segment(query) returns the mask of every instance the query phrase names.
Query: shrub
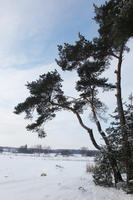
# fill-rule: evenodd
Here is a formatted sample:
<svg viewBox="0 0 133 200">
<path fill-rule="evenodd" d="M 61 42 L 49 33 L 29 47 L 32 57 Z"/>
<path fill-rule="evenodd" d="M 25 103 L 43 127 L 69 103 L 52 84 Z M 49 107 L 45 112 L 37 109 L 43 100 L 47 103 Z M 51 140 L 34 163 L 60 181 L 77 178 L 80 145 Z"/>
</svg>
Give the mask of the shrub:
<svg viewBox="0 0 133 200">
<path fill-rule="evenodd" d="M 112 187 L 113 185 L 112 173 L 112 169 L 110 168 L 110 164 L 107 157 L 106 158 L 106 154 L 100 154 L 97 158 L 96 156 L 95 163 L 94 174 L 93 176 L 94 182 L 97 186 L 98 185 L 106 187 Z"/>
<path fill-rule="evenodd" d="M 87 173 L 92 172 L 94 172 L 95 166 L 92 164 L 88 163 L 87 165 L 86 163 L 86 171 Z"/>
</svg>

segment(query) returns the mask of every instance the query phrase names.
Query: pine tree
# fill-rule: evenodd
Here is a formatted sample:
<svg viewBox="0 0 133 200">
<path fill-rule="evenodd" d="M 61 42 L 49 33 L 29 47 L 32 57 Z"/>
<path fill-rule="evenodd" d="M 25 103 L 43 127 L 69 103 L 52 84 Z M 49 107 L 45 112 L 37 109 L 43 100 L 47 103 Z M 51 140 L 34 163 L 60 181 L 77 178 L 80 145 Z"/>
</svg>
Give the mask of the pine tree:
<svg viewBox="0 0 133 200">
<path fill-rule="evenodd" d="M 95 184 L 102 186 L 106 186 L 110 187 L 114 185 L 113 180 L 113 173 L 112 166 L 111 166 L 109 158 L 113 156 L 116 160 L 118 168 L 122 175 L 126 173 L 126 169 L 125 160 L 127 155 L 124 148 L 123 147 L 123 140 L 120 127 L 119 117 L 118 113 L 118 109 L 117 108 L 112 116 L 111 114 L 111 116 L 113 120 L 111 123 L 110 127 L 106 129 L 106 132 L 108 136 L 108 140 L 110 144 L 111 150 L 112 151 L 108 151 L 107 147 L 105 145 L 102 149 L 100 156 L 97 157 L 95 161 L 95 165 L 96 165 L 93 176 Z M 126 120 L 126 129 L 128 134 L 129 142 L 130 147 L 132 151 L 131 158 L 133 161 L 133 114 L 132 95 L 130 95 L 131 104 L 125 104 L 124 108 L 124 112 Z M 133 185 L 131 180 L 130 185 L 125 184 L 127 183 L 125 182 L 118 183 L 117 182 L 116 187 L 124 189 L 127 193 L 133 193 Z"/>
<path fill-rule="evenodd" d="M 39 132 L 39 135 L 45 136 L 46 134 L 43 127 L 47 121 L 53 119 L 58 111 L 65 110 L 71 111 L 77 118 L 83 129 L 87 131 L 95 148 L 102 152 L 102 147 L 96 141 L 93 131 L 90 126 L 86 126 L 81 116 L 85 109 L 91 108 L 92 118 L 96 125 L 98 133 L 101 135 L 105 143 L 105 147 L 107 150 L 107 155 L 104 159 L 108 159 L 114 175 L 115 183 L 117 183 L 122 180 L 117 161 L 113 154 L 114 150 L 105 131 L 103 130 L 100 122 L 103 112 L 107 109 L 98 97 L 99 89 L 103 89 L 103 91 L 108 91 L 111 89 L 116 89 L 116 93 L 119 125 L 122 143 L 121 141 L 123 151 L 125 155 L 124 165 L 126 170 L 128 187 L 133 179 L 133 173 L 132 148 L 129 141 L 129 131 L 127 128 L 126 118 L 123 107 L 121 88 L 121 71 L 124 52 L 129 50 L 126 45 L 128 40 L 133 36 L 132 28 L 128 28 L 128 23 L 132 14 L 132 0 L 110 0 L 98 8 L 95 5 L 95 20 L 99 26 L 98 33 L 99 31 L 99 36 L 90 41 L 80 34 L 79 35 L 79 40 L 73 45 L 66 43 L 63 46 L 58 44 L 59 57 L 56 61 L 59 67 L 63 70 L 68 70 L 69 71 L 76 70 L 79 79 L 75 86 L 75 87 L 79 94 L 78 98 L 67 97 L 62 89 L 62 80 L 58 72 L 56 71 L 41 75 L 38 80 L 27 84 L 27 88 L 29 89 L 30 95 L 24 102 L 15 107 L 15 113 L 18 114 L 25 112 L 27 118 L 37 117 L 33 123 L 27 126 L 28 130 Z M 115 72 L 117 81 L 115 86 L 109 83 L 107 77 L 102 77 L 102 73 L 110 66 L 110 60 L 113 58 L 117 59 L 117 68 Z M 34 116 L 34 111 L 38 114 Z M 125 29 L 127 31 L 121 31 Z M 127 10 L 128 14 L 126 15 Z M 122 24 L 123 19 L 124 23 Z"/>
<path fill-rule="evenodd" d="M 126 121 L 124 113 L 122 98 L 121 81 L 121 71 L 124 53 L 126 51 L 124 50 L 129 51 L 128 47 L 126 45 L 128 40 L 132 37 L 133 37 L 133 28 L 131 27 L 130 27 L 129 23 L 133 24 L 133 1 L 131 0 L 110 0 L 100 7 L 99 8 L 95 6 L 95 10 L 96 14 L 95 19 L 98 24 L 99 24 L 99 28 L 100 40 L 105 44 L 106 42 L 106 47 L 105 51 L 108 52 L 112 52 L 112 56 L 118 60 L 117 68 L 115 72 L 117 81 L 116 84 L 116 95 L 118 111 L 120 123 L 121 132 L 123 139 L 123 147 L 127 155 L 125 159 L 126 166 L 127 182 L 128 185 L 131 180 L 133 180 L 133 163 L 131 158 L 131 154 L 132 154 L 128 140 L 128 135 L 126 127 Z"/>
<path fill-rule="evenodd" d="M 93 177 L 94 183 L 97 185 L 107 187 L 112 187 L 114 185 L 113 182 L 113 174 L 109 159 L 108 159 L 109 157 L 107 149 L 103 148 L 101 154 L 95 158 L 95 165 Z"/>
<path fill-rule="evenodd" d="M 126 121 L 123 106 L 122 98 L 121 79 L 121 72 L 123 61 L 124 53 L 130 49 L 127 46 L 127 42 L 133 35 L 133 31 L 132 27 L 133 26 L 129 27 L 129 21 L 132 25 L 133 15 L 133 1 L 129 0 L 110 0 L 107 2 L 105 4 L 99 7 L 95 6 L 95 14 L 94 20 L 98 23 L 99 27 L 98 31 L 99 33 L 99 37 L 95 38 L 91 41 L 86 40 L 83 36 L 79 35 L 81 39 L 74 44 L 76 45 L 72 45 L 65 43 L 64 46 L 58 46 L 59 54 L 59 58 L 60 59 L 56 60 L 58 65 L 64 70 L 70 70 L 77 69 L 81 67 L 83 62 L 87 60 L 88 64 L 93 57 L 94 61 L 93 64 L 94 68 L 96 63 L 101 66 L 101 70 L 105 70 L 106 68 L 110 66 L 110 62 L 111 58 L 117 59 L 117 67 L 115 71 L 116 77 L 116 96 L 120 126 L 122 136 L 123 144 L 124 151 L 126 152 L 125 163 L 126 167 L 127 183 L 129 186 L 129 182 L 133 180 L 133 163 L 131 158 L 132 150 L 129 143 L 128 139 L 128 135 L 126 127 Z"/>
<path fill-rule="evenodd" d="M 108 140 L 110 141 L 111 147 L 112 150 L 115 157 L 117 161 L 118 166 L 121 172 L 122 173 L 126 173 L 126 165 L 125 161 L 127 156 L 127 152 L 125 150 L 123 143 L 123 139 L 120 127 L 121 126 L 119 120 L 118 109 L 116 109 L 114 113 L 114 115 L 112 115 L 113 121 L 111 124 L 111 125 L 106 131 L 108 135 Z M 133 108 L 132 103 L 130 104 L 125 104 L 124 109 L 124 113 L 126 121 L 125 129 L 126 129 L 128 136 L 128 142 L 130 146 L 131 151 L 129 153 L 131 152 L 130 158 L 133 163 Z M 126 183 L 124 186 L 126 191 L 129 193 L 133 193 L 133 188 L 132 179 L 127 186 Z M 133 95 L 129 96 L 132 97 L 132 96 Z"/>
</svg>

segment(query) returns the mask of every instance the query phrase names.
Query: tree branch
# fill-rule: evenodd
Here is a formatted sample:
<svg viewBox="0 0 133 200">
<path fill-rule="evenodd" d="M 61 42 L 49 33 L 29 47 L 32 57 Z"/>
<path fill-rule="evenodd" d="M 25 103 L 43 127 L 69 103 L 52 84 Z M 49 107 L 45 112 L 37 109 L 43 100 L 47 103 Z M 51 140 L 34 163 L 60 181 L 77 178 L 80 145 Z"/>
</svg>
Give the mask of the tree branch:
<svg viewBox="0 0 133 200">
<path fill-rule="evenodd" d="M 93 91 L 94 93 L 94 88 L 91 89 L 91 96 L 92 94 L 90 102 L 87 98 L 85 98 L 89 103 L 90 104 L 93 116 L 93 118 L 97 127 L 97 129 L 99 133 L 102 137 L 105 143 L 108 147 L 110 146 L 109 142 L 105 133 L 102 129 L 101 125 L 97 117 L 94 104 L 94 95 Z"/>
<path fill-rule="evenodd" d="M 66 106 L 66 105 L 55 103 L 51 101 L 50 102 L 52 105 L 67 109 L 68 110 L 72 111 L 77 117 L 78 120 L 80 124 L 89 134 L 91 140 L 96 149 L 101 150 L 101 148 L 97 143 L 94 137 L 92 129 L 88 128 L 83 122 L 81 117 L 80 117 L 79 113 L 75 111 L 76 110 L 71 107 Z"/>
</svg>

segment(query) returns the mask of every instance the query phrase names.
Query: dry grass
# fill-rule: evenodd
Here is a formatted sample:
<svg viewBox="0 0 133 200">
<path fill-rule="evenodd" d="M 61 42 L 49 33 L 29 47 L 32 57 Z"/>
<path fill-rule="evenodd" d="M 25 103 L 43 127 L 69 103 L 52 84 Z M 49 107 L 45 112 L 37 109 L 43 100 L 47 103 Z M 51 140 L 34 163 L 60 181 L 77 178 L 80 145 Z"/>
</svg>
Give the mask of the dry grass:
<svg viewBox="0 0 133 200">
<path fill-rule="evenodd" d="M 47 176 L 47 174 L 46 173 L 42 173 L 41 176 Z"/>
<path fill-rule="evenodd" d="M 95 172 L 94 171 L 95 166 L 92 164 L 88 163 L 87 165 L 86 163 L 86 171 L 87 173 L 91 172 Z"/>
</svg>

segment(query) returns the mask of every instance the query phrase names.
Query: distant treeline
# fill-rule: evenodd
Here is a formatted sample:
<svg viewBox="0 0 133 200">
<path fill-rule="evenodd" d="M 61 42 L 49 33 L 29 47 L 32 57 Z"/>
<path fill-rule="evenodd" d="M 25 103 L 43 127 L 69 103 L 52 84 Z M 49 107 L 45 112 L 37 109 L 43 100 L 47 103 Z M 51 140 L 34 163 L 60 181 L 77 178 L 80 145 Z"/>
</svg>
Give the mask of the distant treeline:
<svg viewBox="0 0 133 200">
<path fill-rule="evenodd" d="M 0 147 L 0 152 L 5 152 L 20 153 L 25 153 L 29 154 L 38 153 L 51 154 L 51 153 L 64 155 L 64 156 L 75 154 L 80 154 L 86 156 L 95 156 L 99 154 L 100 152 L 96 150 L 92 150 L 80 149 L 49 149 L 45 148 L 47 149 L 39 148 L 28 148 L 26 144 L 25 146 L 22 146 L 18 148 L 16 147 Z"/>
</svg>

